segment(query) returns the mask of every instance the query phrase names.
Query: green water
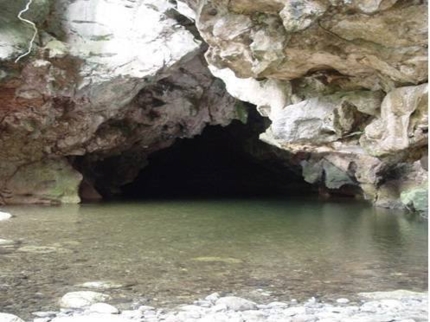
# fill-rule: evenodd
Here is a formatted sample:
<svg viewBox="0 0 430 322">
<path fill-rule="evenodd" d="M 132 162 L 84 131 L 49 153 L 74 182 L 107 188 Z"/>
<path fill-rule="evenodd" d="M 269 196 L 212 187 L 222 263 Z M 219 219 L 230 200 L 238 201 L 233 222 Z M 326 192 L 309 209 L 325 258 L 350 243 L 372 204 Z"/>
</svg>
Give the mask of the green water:
<svg viewBox="0 0 430 322">
<path fill-rule="evenodd" d="M 0 223 L 0 238 L 15 240 L 17 244 L 0 247 L 0 311 L 24 315 L 37 310 L 59 309 L 56 302 L 66 292 L 84 289 L 76 285 L 89 281 L 108 280 L 124 285 L 124 287 L 107 291 L 114 298 L 112 302 L 124 306 L 137 302 L 159 306 L 186 303 L 216 291 L 235 294 L 263 302 L 295 299 L 302 300 L 314 296 L 328 301 L 340 297 L 354 298 L 355 292 L 405 289 L 421 291 L 427 289 L 427 223 L 398 212 L 372 208 L 363 203 L 341 202 L 324 203 L 313 200 L 248 199 L 244 200 L 215 200 L 147 201 L 139 203 L 90 204 L 55 207 L 5 207 L 1 210 L 10 211 L 15 217 L 8 221 Z"/>
</svg>

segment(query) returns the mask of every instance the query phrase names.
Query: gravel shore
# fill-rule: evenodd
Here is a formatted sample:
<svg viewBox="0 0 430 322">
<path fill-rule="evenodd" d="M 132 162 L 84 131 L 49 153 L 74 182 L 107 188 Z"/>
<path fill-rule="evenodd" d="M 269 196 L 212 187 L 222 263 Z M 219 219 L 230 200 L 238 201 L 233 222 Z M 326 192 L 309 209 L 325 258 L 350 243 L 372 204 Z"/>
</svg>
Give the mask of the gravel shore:
<svg viewBox="0 0 430 322">
<path fill-rule="evenodd" d="M 428 321 L 428 294 L 401 290 L 396 291 L 385 292 L 359 293 L 361 300 L 357 302 L 350 302 L 347 298 L 334 299 L 332 303 L 320 302 L 312 298 L 301 304 L 294 300 L 287 302 L 273 302 L 265 304 L 258 304 L 243 298 L 232 296 L 221 297 L 218 293 L 212 294 L 191 304 L 182 305 L 172 309 L 157 308 L 149 306 L 142 306 L 133 310 L 121 310 L 109 304 L 109 295 L 89 291 L 68 293 L 60 299 L 59 304 L 62 308 L 58 311 L 46 312 L 34 312 L 33 322 L 128 322 L 132 321 L 147 322 L 423 322 Z M 0 322 L 24 322 L 19 317 L 6 313 L 0 313 Z"/>
</svg>

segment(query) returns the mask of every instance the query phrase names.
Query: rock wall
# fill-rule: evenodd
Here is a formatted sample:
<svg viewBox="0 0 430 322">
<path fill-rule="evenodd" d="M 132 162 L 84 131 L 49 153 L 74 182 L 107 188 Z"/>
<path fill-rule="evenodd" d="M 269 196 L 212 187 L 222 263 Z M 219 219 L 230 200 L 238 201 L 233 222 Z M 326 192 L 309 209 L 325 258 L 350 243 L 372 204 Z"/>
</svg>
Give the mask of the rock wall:
<svg viewBox="0 0 430 322">
<path fill-rule="evenodd" d="M 307 0 L 303 1 L 251 0 L 230 1 L 226 0 L 184 1 L 195 13 L 196 25 L 203 38 L 209 45 L 206 58 L 214 75 L 225 81 L 228 90 L 234 97 L 255 104 L 260 113 L 271 120 L 271 125 L 260 138 L 267 143 L 302 156 L 300 162 L 305 180 L 319 185 L 323 194 L 338 193 L 355 193 L 361 190 L 366 198 L 383 207 L 403 207 L 401 195 L 417 187 L 426 187 L 427 172 L 418 161 L 427 155 L 428 114 L 427 109 L 428 88 L 427 83 L 427 1 Z M 409 199 L 408 207 L 414 207 Z"/>
<path fill-rule="evenodd" d="M 427 2 L 418 0 L 291 0 L 180 0 L 176 1 L 158 0 L 36 0 L 22 16 L 34 22 L 38 31 L 29 55 L 15 60 L 26 53 L 34 33 L 32 25 L 17 18 L 27 1 L 0 1 L 0 181 L 0 201 L 6 203 L 78 201 L 78 185 L 83 197 L 94 198 L 98 196 L 94 188 L 107 195 L 115 193 L 120 186 L 132 180 L 144 165 L 149 154 L 172 144 L 175 138 L 198 135 L 207 124 L 227 124 L 232 120 L 243 116 L 234 98 L 254 104 L 261 115 L 270 119 L 271 125 L 260 138 L 277 149 L 288 151 L 288 164 L 301 167 L 305 181 L 318 185 L 323 196 L 338 193 L 364 196 L 379 206 L 419 208 L 413 196 L 422 196 L 427 182 L 427 108 Z M 49 175 L 46 169 L 59 169 L 61 176 Z M 204 50 L 209 69 L 201 57 Z"/>
<path fill-rule="evenodd" d="M 202 57 L 203 43 L 193 35 L 193 29 L 168 0 L 90 1 L 79 0 L 41 1 L 33 2 L 23 17 L 36 23 L 38 31 L 31 53 L 15 62 L 16 58 L 27 51 L 33 32 L 32 26 L 16 17 L 25 6 L 25 1 L 0 1 L 2 16 L 0 23 L 0 203 L 50 203 L 79 201 L 78 188 L 84 176 L 83 197 L 97 198 L 93 185 L 100 179 L 99 187 L 111 193 L 118 186 L 132 179 L 143 166 L 148 153 L 170 145 L 177 137 L 190 137 L 200 133 L 207 124 L 227 124 L 239 115 L 235 109 L 236 100 L 227 94 L 221 81 L 214 79 L 208 70 Z M 106 166 L 102 173 L 91 171 L 108 158 L 111 168 Z"/>
</svg>

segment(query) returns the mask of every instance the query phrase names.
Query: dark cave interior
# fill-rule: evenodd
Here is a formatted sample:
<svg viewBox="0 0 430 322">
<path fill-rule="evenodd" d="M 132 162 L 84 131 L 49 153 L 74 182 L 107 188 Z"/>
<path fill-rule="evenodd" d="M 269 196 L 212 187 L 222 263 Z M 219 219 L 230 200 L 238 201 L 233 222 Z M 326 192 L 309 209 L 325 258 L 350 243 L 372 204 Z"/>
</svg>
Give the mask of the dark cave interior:
<svg viewBox="0 0 430 322">
<path fill-rule="evenodd" d="M 220 126 L 207 126 L 202 134 L 191 139 L 185 139 L 177 140 L 171 147 L 157 152 L 149 156 L 149 165 L 142 169 L 137 178 L 131 183 L 122 187 L 122 197 L 135 199 L 156 198 L 212 198 L 261 197 L 299 194 L 311 191 L 311 186 L 304 182 L 300 174 L 289 169 L 280 162 L 273 164 L 273 159 L 258 160 L 246 150 L 245 145 L 255 143 L 261 147 L 264 143 L 258 141 L 258 135 L 255 131 L 251 134 L 248 126 L 236 121 L 224 128 Z"/>
</svg>

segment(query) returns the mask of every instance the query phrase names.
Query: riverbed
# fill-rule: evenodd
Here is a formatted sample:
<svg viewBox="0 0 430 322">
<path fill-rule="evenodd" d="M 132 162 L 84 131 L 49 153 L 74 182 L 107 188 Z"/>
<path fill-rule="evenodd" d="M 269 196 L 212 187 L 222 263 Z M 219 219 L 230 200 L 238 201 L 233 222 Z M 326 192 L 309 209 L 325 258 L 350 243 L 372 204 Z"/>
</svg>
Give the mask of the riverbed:
<svg viewBox="0 0 430 322">
<path fill-rule="evenodd" d="M 324 202 L 312 199 L 263 198 L 259 199 L 226 199 L 148 200 L 140 202 L 124 202 L 59 206 L 55 207 L 31 206 L 2 207 L 2 211 L 13 213 L 14 218 L 0 223 L 0 238 L 10 241 L 0 245 L 0 311 L 27 317 L 34 311 L 58 310 L 58 299 L 66 292 L 84 290 L 83 283 L 97 281 L 110 281 L 111 287 L 102 291 L 113 297 L 111 303 L 123 308 L 141 305 L 167 306 L 190 302 L 213 292 L 219 292 L 223 295 L 236 295 L 260 302 L 302 300 L 314 297 L 321 301 L 345 297 L 353 300 L 357 292 L 388 291 L 398 289 L 422 291 L 427 289 L 427 221 L 398 211 L 373 208 L 366 203 L 347 201 Z"/>
</svg>

